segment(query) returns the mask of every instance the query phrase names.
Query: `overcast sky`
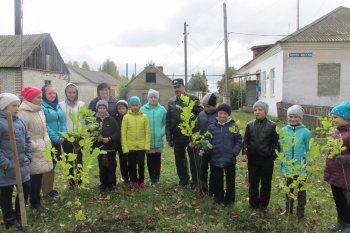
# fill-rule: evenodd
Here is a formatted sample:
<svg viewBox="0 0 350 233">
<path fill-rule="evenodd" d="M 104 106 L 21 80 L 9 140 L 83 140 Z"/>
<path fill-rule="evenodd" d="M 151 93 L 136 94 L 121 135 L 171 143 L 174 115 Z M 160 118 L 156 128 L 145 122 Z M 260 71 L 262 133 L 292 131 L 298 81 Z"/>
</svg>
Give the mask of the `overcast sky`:
<svg viewBox="0 0 350 233">
<path fill-rule="evenodd" d="M 166 74 L 184 74 L 184 51 L 183 40 L 184 22 L 188 23 L 188 74 L 205 71 L 209 74 L 222 74 L 225 67 L 224 59 L 223 26 L 223 1 L 215 0 L 48 0 L 23 0 L 23 29 L 25 34 L 50 33 L 65 62 L 72 61 L 77 61 L 81 64 L 85 59 L 91 67 L 96 70 L 108 58 L 116 63 L 120 72 L 125 75 L 125 64 L 129 63 L 129 78 L 134 71 L 135 62 L 138 74 L 145 66 L 150 60 L 163 67 Z M 292 33 L 296 30 L 297 0 L 227 0 L 228 31 L 233 32 L 272 35 L 286 35 Z M 251 36 L 229 33 L 229 65 L 239 68 L 252 58 L 251 47 L 257 45 L 274 43 L 283 36 Z M 300 28 L 303 27 L 340 6 L 350 7 L 350 0 L 300 0 Z M 14 34 L 14 0 L 0 0 L 0 34 L 7 35 Z"/>
</svg>

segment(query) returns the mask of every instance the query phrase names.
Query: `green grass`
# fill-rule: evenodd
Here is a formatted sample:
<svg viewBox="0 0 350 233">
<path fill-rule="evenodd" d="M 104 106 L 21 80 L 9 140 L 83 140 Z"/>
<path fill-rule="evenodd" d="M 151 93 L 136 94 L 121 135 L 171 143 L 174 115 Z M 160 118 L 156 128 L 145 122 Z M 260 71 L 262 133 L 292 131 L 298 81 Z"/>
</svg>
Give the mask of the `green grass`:
<svg viewBox="0 0 350 233">
<path fill-rule="evenodd" d="M 64 178 L 57 170 L 56 187 L 61 193 L 61 198 L 54 202 L 43 201 L 50 209 L 49 213 L 39 215 L 31 209 L 27 208 L 29 228 L 30 232 L 242 232 L 246 233 L 251 232 L 269 233 L 285 232 L 288 217 L 278 215 L 284 207 L 284 194 L 279 190 L 278 185 L 283 179 L 279 170 L 279 162 L 275 161 L 275 168 L 273 180 L 272 192 L 268 216 L 263 216 L 259 213 L 248 210 L 248 197 L 247 164 L 242 162 L 238 156 L 236 171 L 236 203 L 229 208 L 214 204 L 210 198 L 202 197 L 195 193 L 191 192 L 189 187 L 181 188 L 177 186 L 178 181 L 172 149 L 167 147 L 162 155 L 162 162 L 161 183 L 155 187 L 149 187 L 145 190 L 133 191 L 119 181 L 117 190 L 100 196 L 98 189 L 98 167 L 95 165 L 91 172 L 91 183 L 84 186 L 80 190 L 68 191 Z M 320 155 L 319 165 L 320 169 L 307 180 L 313 186 L 307 193 L 306 220 L 302 223 L 297 223 L 295 215 L 290 216 L 288 232 L 327 232 L 327 227 L 336 221 L 336 214 L 335 207 L 328 184 L 323 181 L 322 177 L 324 161 Z M 233 112 L 233 117 L 240 120 L 243 126 L 248 120 L 254 119 L 252 114 Z M 75 220 L 75 214 L 81 209 L 87 218 L 82 221 Z M 75 204 L 75 198 L 79 198 L 81 203 L 80 207 Z M 0 228 L 0 232 L 5 232 L 3 224 Z M 119 166 L 116 175 L 120 179 Z M 148 182 L 148 174 L 146 169 L 145 175 Z"/>
</svg>

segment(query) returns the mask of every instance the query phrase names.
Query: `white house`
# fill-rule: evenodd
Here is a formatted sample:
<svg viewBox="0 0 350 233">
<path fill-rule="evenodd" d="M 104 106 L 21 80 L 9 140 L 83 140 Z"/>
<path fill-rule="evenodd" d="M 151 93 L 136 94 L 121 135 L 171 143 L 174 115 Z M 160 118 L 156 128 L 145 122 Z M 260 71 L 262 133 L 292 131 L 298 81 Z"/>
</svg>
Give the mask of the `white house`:
<svg viewBox="0 0 350 233">
<path fill-rule="evenodd" d="M 252 49 L 255 53 L 254 58 L 242 67 L 238 69 L 237 73 L 249 80 L 258 80 L 256 90 L 258 90 L 257 99 L 265 100 L 270 106 L 269 114 L 277 117 L 277 108 L 276 103 L 281 102 L 286 102 L 292 104 L 312 105 L 321 106 L 335 106 L 341 102 L 350 100 L 350 8 L 339 7 L 331 12 L 303 28 L 271 45 L 253 47 Z"/>
</svg>

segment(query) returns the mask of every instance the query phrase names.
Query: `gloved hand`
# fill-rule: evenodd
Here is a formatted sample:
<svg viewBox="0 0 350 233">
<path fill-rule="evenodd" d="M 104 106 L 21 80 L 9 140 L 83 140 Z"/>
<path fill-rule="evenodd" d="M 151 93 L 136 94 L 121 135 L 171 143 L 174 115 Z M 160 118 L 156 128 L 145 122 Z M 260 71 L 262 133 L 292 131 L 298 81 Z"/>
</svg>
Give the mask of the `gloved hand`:
<svg viewBox="0 0 350 233">
<path fill-rule="evenodd" d="M 342 155 L 340 155 L 336 157 L 336 159 L 337 163 L 341 165 L 345 165 L 347 162 L 346 158 Z"/>
</svg>

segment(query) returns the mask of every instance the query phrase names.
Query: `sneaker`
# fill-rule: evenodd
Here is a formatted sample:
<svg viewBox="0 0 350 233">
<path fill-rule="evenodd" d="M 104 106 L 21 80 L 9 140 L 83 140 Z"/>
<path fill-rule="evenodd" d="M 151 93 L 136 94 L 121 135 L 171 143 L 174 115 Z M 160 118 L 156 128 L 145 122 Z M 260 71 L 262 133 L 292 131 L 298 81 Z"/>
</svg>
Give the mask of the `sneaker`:
<svg viewBox="0 0 350 233">
<path fill-rule="evenodd" d="M 144 182 L 141 182 L 139 186 L 141 188 L 146 188 L 146 186 Z"/>
<path fill-rule="evenodd" d="M 132 188 L 133 189 L 138 189 L 139 188 L 139 184 L 136 182 L 134 182 Z"/>
<path fill-rule="evenodd" d="M 49 192 L 50 196 L 54 197 L 58 197 L 60 195 L 58 191 L 57 190 L 53 190 Z"/>
<path fill-rule="evenodd" d="M 57 199 L 59 197 L 55 196 L 53 196 L 49 193 L 51 192 L 48 193 L 43 195 L 43 198 L 46 200 L 52 201 Z"/>
</svg>

